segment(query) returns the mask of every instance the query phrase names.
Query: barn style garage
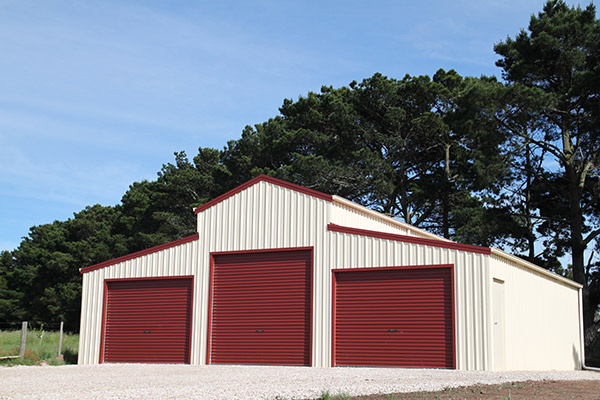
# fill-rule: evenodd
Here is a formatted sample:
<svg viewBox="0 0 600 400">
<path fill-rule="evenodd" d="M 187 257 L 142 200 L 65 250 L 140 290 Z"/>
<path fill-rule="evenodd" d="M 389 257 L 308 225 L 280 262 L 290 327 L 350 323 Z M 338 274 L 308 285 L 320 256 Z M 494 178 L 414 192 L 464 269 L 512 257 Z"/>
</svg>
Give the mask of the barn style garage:
<svg viewBox="0 0 600 400">
<path fill-rule="evenodd" d="M 440 368 L 471 370 L 515 370 L 580 369 L 583 362 L 581 308 L 581 285 L 496 249 L 455 243 L 343 199 L 262 175 L 197 208 L 198 234 L 93 266 L 82 267 L 83 285 L 79 364 L 118 362 L 332 366 L 374 366 Z"/>
</svg>

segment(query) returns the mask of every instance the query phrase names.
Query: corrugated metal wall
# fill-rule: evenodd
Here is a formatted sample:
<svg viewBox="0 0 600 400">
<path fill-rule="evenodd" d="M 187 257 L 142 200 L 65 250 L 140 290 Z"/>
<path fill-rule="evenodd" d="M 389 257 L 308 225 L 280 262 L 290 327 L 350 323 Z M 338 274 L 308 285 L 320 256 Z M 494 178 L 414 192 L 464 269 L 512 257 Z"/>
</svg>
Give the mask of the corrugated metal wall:
<svg viewBox="0 0 600 400">
<path fill-rule="evenodd" d="M 196 294 L 196 304 L 200 310 L 199 317 L 193 324 L 194 339 L 192 343 L 192 364 L 204 364 L 206 359 L 209 274 L 210 252 L 279 248 L 314 247 L 314 263 L 313 267 L 315 271 L 323 270 L 326 249 L 315 244 L 325 242 L 328 217 L 328 206 L 330 202 L 265 182 L 260 182 L 198 214 L 198 226 L 201 254 L 197 279 L 200 290 Z M 313 306 L 313 333 L 322 331 L 327 320 L 321 308 Z M 321 288 L 324 284 L 322 274 L 315 272 L 313 288 Z M 314 356 L 323 352 L 320 347 L 315 348 L 313 341 L 313 365 L 322 365 Z"/>
<path fill-rule="evenodd" d="M 567 285 L 496 256 L 492 254 L 490 263 L 491 275 L 489 282 L 490 287 L 494 278 L 504 282 L 505 362 L 506 370 L 526 370 L 577 369 L 581 368 L 581 357 L 578 306 L 579 292 L 577 288 Z"/>
<path fill-rule="evenodd" d="M 199 252 L 198 241 L 194 241 L 140 257 L 83 274 L 82 301 L 82 311 L 80 327 L 79 364 L 95 364 L 99 362 L 103 310 L 104 284 L 105 279 L 194 275 L 198 269 L 198 256 Z M 197 320 L 197 309 L 193 304 L 193 320 Z M 198 291 L 198 281 L 194 280 L 195 290 Z"/>
<path fill-rule="evenodd" d="M 384 214 L 379 213 L 345 199 L 338 196 L 333 196 L 333 201 L 330 208 L 330 223 L 343 226 L 389 233 L 432 239 L 448 241 L 447 239 L 396 220 Z"/>
<path fill-rule="evenodd" d="M 364 217 L 356 213 L 350 213 L 344 218 L 335 204 L 264 182 L 261 182 L 198 214 L 198 223 L 201 245 L 200 272 L 199 281 L 203 290 L 196 295 L 200 302 L 196 304 L 200 310 L 199 317 L 195 322 L 193 331 L 201 333 L 200 339 L 192 343 L 192 363 L 203 363 L 205 358 L 207 334 L 206 330 L 207 320 L 209 252 L 257 249 L 314 246 L 313 327 L 313 366 L 331 366 L 331 268 L 391 266 L 452 263 L 456 265 L 457 368 L 462 369 L 485 369 L 488 362 L 487 350 L 489 336 L 487 320 L 482 308 L 486 303 L 486 259 L 483 255 L 327 231 L 326 227 L 336 212 L 336 221 L 349 226 L 364 227 Z"/>
<path fill-rule="evenodd" d="M 265 182 L 260 182 L 198 214 L 199 241 L 194 242 L 87 273 L 83 277 L 83 299 L 80 352 L 81 363 L 97 363 L 99 355 L 103 286 L 104 279 L 149 276 L 195 275 L 195 283 L 191 360 L 192 364 L 204 364 L 206 357 L 210 252 L 275 248 L 314 247 L 313 320 L 313 366 L 331 366 L 331 268 L 396 266 L 430 264 L 455 264 L 456 278 L 457 368 L 462 369 L 486 369 L 488 364 L 488 324 L 482 308 L 486 303 L 486 257 L 478 254 L 327 231 L 327 224 L 332 221 L 330 214 L 333 203 Z M 364 218 L 356 213 L 348 213 L 347 217 L 337 216 L 336 222 L 355 227 L 364 227 Z"/>
<path fill-rule="evenodd" d="M 193 310 L 191 364 L 205 364 L 206 358 L 210 254 L 215 252 L 281 248 L 314 247 L 312 366 L 331 366 L 331 352 L 332 268 L 378 267 L 435 264 L 453 264 L 455 269 L 456 356 L 458 369 L 480 370 L 492 368 L 491 274 L 490 267 L 492 257 L 488 255 L 331 231 L 327 231 L 327 224 L 332 223 L 364 229 L 374 229 L 398 233 L 397 229 L 383 226 L 375 220 L 331 202 L 266 182 L 261 181 L 197 214 L 199 240 L 83 274 L 80 363 L 98 363 L 104 279 L 150 276 L 194 275 L 194 305 Z M 566 325 L 578 327 L 576 296 L 570 296 L 574 291 L 498 259 L 493 262 L 493 276 L 506 281 L 506 326 L 512 336 L 507 335 L 507 369 L 547 368 L 568 361 L 565 354 L 534 358 L 527 355 L 541 355 L 537 329 L 548 319 L 553 319 L 550 328 L 566 330 L 558 336 L 574 346 L 571 356 L 578 350 L 578 336 Z M 551 363 L 541 362 L 544 357 L 556 357 Z M 536 350 L 526 350 L 530 343 Z M 523 292 L 532 293 L 524 299 Z"/>
<path fill-rule="evenodd" d="M 380 267 L 435 264 L 455 264 L 455 291 L 456 347 L 457 369 L 480 370 L 489 368 L 489 348 L 490 336 L 488 314 L 485 309 L 488 302 L 488 289 L 486 283 L 489 278 L 487 265 L 489 256 L 449 249 L 407 243 L 337 232 L 329 232 L 327 246 L 329 250 L 328 271 L 324 271 L 322 279 L 329 281 L 315 296 L 323 310 L 331 310 L 331 268 L 341 268 Z M 327 331 L 317 337 L 319 347 L 326 349 L 324 359 L 320 360 L 325 365 L 329 365 L 331 352 L 331 325 L 327 324 Z"/>
<path fill-rule="evenodd" d="M 364 229 L 404 235 L 410 235 L 413 234 L 406 229 L 399 226 L 381 219 L 362 213 L 357 210 L 339 203 L 333 202 L 331 205 L 330 220 L 329 222 L 334 224 Z"/>
</svg>

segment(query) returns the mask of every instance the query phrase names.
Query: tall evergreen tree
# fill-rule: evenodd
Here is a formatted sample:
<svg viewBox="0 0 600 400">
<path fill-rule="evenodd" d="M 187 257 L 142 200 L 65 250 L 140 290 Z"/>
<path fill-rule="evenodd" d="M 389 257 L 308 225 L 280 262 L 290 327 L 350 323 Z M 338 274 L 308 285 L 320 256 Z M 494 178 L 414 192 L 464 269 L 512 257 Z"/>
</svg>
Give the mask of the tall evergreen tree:
<svg viewBox="0 0 600 400">
<path fill-rule="evenodd" d="M 65 322 L 66 329 L 76 332 L 79 328 L 81 285 L 81 276 L 78 269 L 121 255 L 127 251 L 121 236 L 111 231 L 119 212 L 113 207 L 106 207 L 95 205 L 75 214 L 73 218 L 66 221 L 58 221 L 48 224 L 32 227 L 28 235 L 10 257 L 3 256 L 2 266 L 8 265 L 13 293 L 5 300 L 18 300 L 20 309 L 11 314 L 12 318 L 24 318 L 37 323 Z"/>
<path fill-rule="evenodd" d="M 498 185 L 505 164 L 497 147 L 505 138 L 495 131 L 470 122 L 477 104 L 470 102 L 472 88 L 480 79 L 465 79 L 453 71 L 440 70 L 434 78 L 405 76 L 402 80 L 391 79 L 379 74 L 342 88 L 322 87 L 320 93 L 309 93 L 295 101 L 286 99 L 280 110 L 281 115 L 254 127 L 247 127 L 240 140 L 229 142 L 222 161 L 232 175 L 250 178 L 260 173 L 270 174 L 311 188 L 343 196 L 415 225 L 444 235 L 468 239 L 475 243 L 488 244 L 498 235 L 492 229 L 478 235 L 458 235 L 458 224 L 464 224 L 476 209 L 482 209 L 483 200 L 471 192 L 490 190 L 491 186 Z"/>
<path fill-rule="evenodd" d="M 0 322 L 8 325 L 0 327 L 5 329 L 14 327 L 8 324 L 18 322 L 23 320 L 27 312 L 23 304 L 23 298 L 24 294 L 22 289 L 23 283 L 15 269 L 15 260 L 13 256 L 14 251 L 2 251 L 0 254 Z"/>
<path fill-rule="evenodd" d="M 512 130 L 513 134 L 519 135 L 529 144 L 551 156 L 556 166 L 548 168 L 546 175 L 551 185 L 545 185 L 540 194 L 553 204 L 540 210 L 552 225 L 547 227 L 555 232 L 565 232 L 567 236 L 555 235 L 555 246 L 560 246 L 561 237 L 568 237 L 572 263 L 573 279 L 583 285 L 585 327 L 591 327 L 598 304 L 591 301 L 595 287 L 590 286 L 593 259 L 586 259 L 586 250 L 600 237 L 598 198 L 600 191 L 598 187 L 600 152 L 599 121 L 600 105 L 600 25 L 595 14 L 595 8 L 592 3 L 584 9 L 577 7 L 568 7 L 563 0 L 550 0 L 544 6 L 543 11 L 531 17 L 528 31 L 523 30 L 513 39 L 509 37 L 495 46 L 495 50 L 501 57 L 496 64 L 503 69 L 503 77 L 509 82 L 536 89 L 550 97 L 550 103 L 540 110 L 541 125 L 534 130 Z M 564 212 L 564 221 L 555 218 L 558 212 Z"/>
</svg>

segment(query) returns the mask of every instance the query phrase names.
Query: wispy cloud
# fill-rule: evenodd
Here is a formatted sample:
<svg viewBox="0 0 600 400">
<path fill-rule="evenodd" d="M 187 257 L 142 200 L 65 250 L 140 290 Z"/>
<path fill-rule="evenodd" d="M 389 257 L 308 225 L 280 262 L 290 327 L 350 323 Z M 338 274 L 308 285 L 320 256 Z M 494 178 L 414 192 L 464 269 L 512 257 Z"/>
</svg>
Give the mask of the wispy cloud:
<svg viewBox="0 0 600 400">
<path fill-rule="evenodd" d="M 0 196 L 5 202 L 10 198 L 32 199 L 43 201 L 52 201 L 66 203 L 76 206 L 75 210 L 82 208 L 87 204 L 99 202 L 114 203 L 115 196 L 120 196 L 131 182 L 141 177 L 148 178 L 138 164 L 108 160 L 104 162 L 100 159 L 81 160 L 78 156 L 68 157 L 69 150 L 62 152 L 52 152 L 55 158 L 50 161 L 46 159 L 35 159 L 23 149 L 23 145 L 9 142 L 0 136 L 0 157 L 3 161 L 0 165 Z M 77 148 L 71 147 L 70 152 Z"/>
</svg>

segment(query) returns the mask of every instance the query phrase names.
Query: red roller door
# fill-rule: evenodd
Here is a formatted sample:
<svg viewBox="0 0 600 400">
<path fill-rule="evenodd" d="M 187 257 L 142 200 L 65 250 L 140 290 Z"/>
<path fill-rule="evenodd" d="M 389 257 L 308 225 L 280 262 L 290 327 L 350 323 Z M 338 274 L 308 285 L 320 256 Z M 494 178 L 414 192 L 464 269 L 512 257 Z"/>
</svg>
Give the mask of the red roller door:
<svg viewBox="0 0 600 400">
<path fill-rule="evenodd" d="M 175 279 L 143 279 L 106 281 L 105 322 L 102 362 L 176 363 L 189 363 L 190 334 L 192 298 L 192 278 L 179 278 Z"/>
<path fill-rule="evenodd" d="M 453 266 L 429 266 L 425 267 L 383 268 L 352 270 L 336 270 L 334 278 L 334 366 L 386 366 L 411 367 L 454 368 L 453 289 Z"/>
<path fill-rule="evenodd" d="M 209 363 L 218 364 L 306 365 L 310 365 L 310 349 L 311 331 L 310 326 L 312 253 L 311 249 L 290 251 L 237 253 L 213 255 L 212 283 L 211 336 L 209 340 Z"/>
</svg>

